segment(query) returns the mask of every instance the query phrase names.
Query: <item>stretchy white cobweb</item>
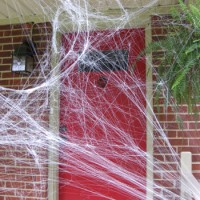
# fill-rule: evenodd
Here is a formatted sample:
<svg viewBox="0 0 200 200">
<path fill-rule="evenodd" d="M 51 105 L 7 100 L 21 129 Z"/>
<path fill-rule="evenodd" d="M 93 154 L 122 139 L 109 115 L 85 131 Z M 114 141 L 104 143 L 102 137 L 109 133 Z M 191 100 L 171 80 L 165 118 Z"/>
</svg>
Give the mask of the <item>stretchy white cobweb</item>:
<svg viewBox="0 0 200 200">
<path fill-rule="evenodd" d="M 151 74 L 154 70 L 150 57 L 143 58 L 134 65 L 128 56 L 132 55 L 131 59 L 135 62 L 136 56 L 132 51 L 140 51 L 141 41 L 134 41 L 134 32 L 120 35 L 120 30 L 134 28 L 136 23 L 140 22 L 142 27 L 146 26 L 146 34 L 141 30 L 141 35 L 137 32 L 147 42 L 150 38 L 150 26 L 147 19 L 137 17 L 158 5 L 157 0 L 147 1 L 135 1 L 130 3 L 134 8 L 128 8 L 129 2 L 109 1 L 105 4 L 101 1 L 82 1 L 58 0 L 51 5 L 42 1 L 37 2 L 48 15 L 53 27 L 53 36 L 48 48 L 40 63 L 40 76 L 44 81 L 35 83 L 32 88 L 26 89 L 27 83 L 23 89 L 17 90 L 1 87 L 0 99 L 1 103 L 1 130 L 0 145 L 2 158 L 1 163 L 1 168 L 6 168 L 6 172 L 0 176 L 1 185 L 1 196 L 17 196 L 22 200 L 31 195 L 33 190 L 37 197 L 31 199 L 45 199 L 45 193 L 48 183 L 48 199 L 55 198 L 59 192 L 59 199 L 82 200 L 110 199 L 115 200 L 153 199 L 179 199 L 181 195 L 181 187 L 184 193 L 183 199 L 187 200 L 191 198 L 199 199 L 199 183 L 191 173 L 185 169 L 190 166 L 182 166 L 185 173 L 181 173 L 180 154 L 177 149 L 172 147 L 167 134 L 159 122 L 153 108 L 153 96 Z M 147 78 L 145 82 L 140 68 L 145 64 L 147 68 Z M 60 35 L 64 35 L 61 43 L 57 41 Z M 18 2 L 14 2 L 17 8 L 19 6 Z M 169 115 L 165 114 L 166 121 Z M 34 77 L 34 72 L 29 78 Z M 161 110 L 165 107 L 161 105 Z"/>
</svg>

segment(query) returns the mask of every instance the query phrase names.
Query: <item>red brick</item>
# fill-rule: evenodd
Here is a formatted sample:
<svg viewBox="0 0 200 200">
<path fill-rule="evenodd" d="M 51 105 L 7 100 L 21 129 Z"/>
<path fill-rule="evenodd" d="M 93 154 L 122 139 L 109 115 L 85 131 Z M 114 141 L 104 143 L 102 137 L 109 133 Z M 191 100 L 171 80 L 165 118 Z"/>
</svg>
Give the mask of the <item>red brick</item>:
<svg viewBox="0 0 200 200">
<path fill-rule="evenodd" d="M 36 178 L 37 177 L 31 176 L 25 175 L 27 176 L 23 175 L 24 176 L 20 175 L 16 175 L 16 180 L 19 181 L 25 181 L 34 182 Z"/>
<path fill-rule="evenodd" d="M 0 85 L 3 86 L 8 85 L 9 84 L 9 80 L 0 80 Z"/>
<path fill-rule="evenodd" d="M 176 152 L 177 147 L 165 147 L 157 146 L 159 147 L 154 147 L 154 153 L 159 153 L 166 154 L 164 153 L 169 154 L 170 154 L 175 150 Z"/>
<path fill-rule="evenodd" d="M 186 131 L 177 131 L 177 133 L 178 137 L 189 138 L 200 138 L 200 134 L 199 131 L 195 130 L 188 130 Z"/>
<path fill-rule="evenodd" d="M 11 50 L 15 49 L 16 45 L 10 44 L 5 44 L 7 45 L 3 45 L 3 50 L 8 51 L 6 50 L 13 51 Z"/>
<path fill-rule="evenodd" d="M 190 122 L 189 125 L 189 129 L 200 129 L 200 123 L 194 122 Z"/>
<path fill-rule="evenodd" d="M 158 20 L 152 21 L 152 28 L 159 27 L 168 27 L 171 23 L 172 22 L 169 18 L 169 20 L 166 20 L 162 19 L 164 20 Z"/>
<path fill-rule="evenodd" d="M 22 200 L 22 197 L 5 197 L 5 200 Z M 20 196 L 21 196 L 21 195 L 20 194 Z"/>
<path fill-rule="evenodd" d="M 172 146 L 184 146 L 188 145 L 189 141 L 188 143 L 188 139 L 170 139 L 169 141 Z"/>
<path fill-rule="evenodd" d="M 200 164 L 192 164 L 192 170 L 196 170 L 200 171 Z"/>
<path fill-rule="evenodd" d="M 13 37 L 13 43 L 19 43 L 19 44 L 23 42 L 23 41 L 27 39 L 27 36 L 21 36 L 23 37 L 17 36 L 19 37 Z"/>
<path fill-rule="evenodd" d="M 11 36 L 22 35 L 23 34 L 23 30 L 7 30 L 9 31 L 4 31 L 4 36 Z"/>
<path fill-rule="evenodd" d="M 28 85 L 28 80 L 24 79 L 11 79 L 9 83 L 11 85 Z"/>
<path fill-rule="evenodd" d="M 8 154 L 4 151 L 2 152 L 1 150 L 0 152 L 0 158 L 2 158 L 6 156 Z M 0 109 L 0 112 L 2 112 L 2 109 Z"/>
<path fill-rule="evenodd" d="M 25 188 L 31 190 L 29 189 L 36 190 L 46 190 L 47 188 L 47 184 L 42 183 L 44 184 L 40 183 L 39 184 L 33 183 L 26 183 Z"/>
<path fill-rule="evenodd" d="M 161 14 L 159 15 L 152 15 L 151 18 L 152 21 L 156 21 L 169 20 L 170 19 L 171 21 L 172 17 L 172 16 L 168 14 Z"/>
<path fill-rule="evenodd" d="M 160 65 L 162 63 L 162 59 L 153 59 L 152 62 L 153 65 Z"/>
<path fill-rule="evenodd" d="M 169 163 L 170 162 L 171 162 L 175 163 L 179 161 L 180 156 L 178 156 L 174 151 L 173 154 L 169 155 L 165 155 L 165 161 Z"/>
<path fill-rule="evenodd" d="M 175 107 L 169 106 L 164 107 L 163 112 L 166 113 L 185 113 L 183 114 L 188 113 L 188 107 L 185 105 L 180 105 L 179 107 Z"/>
<path fill-rule="evenodd" d="M 12 166 L 8 166 L 6 169 L 6 173 L 9 174 L 21 174 L 22 169 L 14 167 L 14 165 L 10 165 Z"/>
<path fill-rule="evenodd" d="M 18 152 L 17 151 L 7 152 L 7 154 L 8 157 L 11 156 L 15 158 L 19 158 L 18 159 L 22 158 L 26 159 L 24 158 L 28 159 L 32 159 L 35 157 L 28 152 L 20 150 L 22 151 Z"/>
<path fill-rule="evenodd" d="M 22 75 L 18 73 L 7 72 L 3 72 L 5 73 L 2 73 L 2 78 L 11 78 L 22 77 Z"/>
<path fill-rule="evenodd" d="M 0 183 L 0 188 L 6 187 L 5 186 L 5 182 L 1 180 Z M 2 172 L 1 171 L 1 173 L 2 173 Z"/>
<path fill-rule="evenodd" d="M 0 71 L 10 71 L 11 67 L 11 65 L 0 65 Z"/>
<path fill-rule="evenodd" d="M 14 181 L 16 178 L 15 174 L 0 174 L 0 180 L 1 180 L 8 181 L 6 180 L 10 181 Z"/>
<path fill-rule="evenodd" d="M 159 41 L 167 38 L 164 36 L 153 36 L 152 39 L 152 41 Z"/>
<path fill-rule="evenodd" d="M 158 172 L 153 174 L 154 178 L 154 180 L 157 179 L 162 179 L 163 177 L 163 173 L 160 173 Z"/>
<path fill-rule="evenodd" d="M 176 130 L 174 131 L 171 130 L 166 133 L 166 134 L 168 138 L 176 138 L 177 136 L 177 131 Z"/>
<path fill-rule="evenodd" d="M 21 188 L 25 188 L 26 183 L 22 182 L 17 181 L 19 182 L 13 181 L 8 181 L 10 182 L 6 182 L 6 188 L 15 188 L 17 189 Z"/>
<path fill-rule="evenodd" d="M 174 187 L 174 180 L 168 181 L 170 180 L 157 180 L 155 181 L 156 185 L 157 185 L 161 187 L 163 186 L 164 188 L 169 187 Z"/>
<path fill-rule="evenodd" d="M 195 154 L 200 153 L 200 146 L 194 147 L 190 147 L 192 146 L 188 147 L 190 146 L 186 147 L 178 147 L 178 153 L 186 151 L 192 152 L 190 153 L 194 154 L 197 153 Z"/>
<path fill-rule="evenodd" d="M 10 30 L 11 29 L 11 25 L 0 25 L 0 30 Z"/>
<path fill-rule="evenodd" d="M 163 28 L 161 27 L 157 27 L 159 28 L 153 28 L 152 31 L 152 35 L 162 35 L 163 33 Z"/>
<path fill-rule="evenodd" d="M 163 51 L 159 51 L 157 52 L 152 52 L 152 59 L 162 59 L 164 56 L 164 52 Z"/>
<path fill-rule="evenodd" d="M 21 24 L 16 24 L 12 25 L 12 29 L 31 29 L 31 28 L 33 24 L 31 23 L 25 23 Z"/>
<path fill-rule="evenodd" d="M 161 114 L 163 115 L 158 115 L 158 120 L 161 121 L 174 121 L 172 122 L 176 121 L 176 115 L 174 114 Z"/>
<path fill-rule="evenodd" d="M 47 192 L 43 191 L 31 190 L 24 190 L 20 189 L 16 192 L 19 194 L 23 194 L 23 196 L 28 197 L 36 197 L 45 198 L 47 196 Z"/>
<path fill-rule="evenodd" d="M 48 47 L 49 43 L 47 42 L 42 41 L 41 43 L 41 41 L 36 41 L 38 42 L 35 42 L 38 50 L 39 49 L 44 49 L 44 50 Z"/>
<path fill-rule="evenodd" d="M 180 114 L 179 117 L 181 120 L 186 121 L 192 121 L 196 122 L 200 121 L 200 116 L 196 116 L 193 114 L 189 114 L 185 113 L 187 114 Z"/>
<path fill-rule="evenodd" d="M 10 64 L 11 66 L 12 62 L 12 58 L 3 58 L 3 59 L 2 63 L 5 64 Z"/>
<path fill-rule="evenodd" d="M 164 173 L 163 171 L 163 179 L 168 180 L 175 180 L 175 181 L 180 179 L 180 173 L 176 172 L 177 171 L 173 172 L 169 172 L 165 171 Z"/>
<path fill-rule="evenodd" d="M 154 140 L 154 146 L 166 146 L 167 142 L 166 144 L 166 140 L 162 139 L 158 139 Z"/>
<path fill-rule="evenodd" d="M 162 200 L 162 195 L 153 194 L 153 200 Z"/>
<path fill-rule="evenodd" d="M 194 177 L 199 181 L 200 181 L 200 173 L 198 172 L 193 172 Z"/>
<path fill-rule="evenodd" d="M 180 188 L 170 188 L 170 191 L 175 194 L 180 195 Z M 179 198 L 179 200 L 180 200 L 180 199 Z"/>
<path fill-rule="evenodd" d="M 5 43 L 12 43 L 12 38 L 10 37 L 1 37 L 0 39 L 0 43 L 4 44 Z"/>
<path fill-rule="evenodd" d="M 36 35 L 41 35 L 52 34 L 52 29 L 53 28 L 49 27 L 44 26 L 44 27 L 37 28 L 37 27 L 33 29 L 33 34 Z"/>
<path fill-rule="evenodd" d="M 10 195 L 15 196 L 16 192 L 16 189 L 12 188 L 8 189 L 5 190 L 4 188 L 0 188 L 0 195 Z"/>
<path fill-rule="evenodd" d="M 200 162 L 200 155 L 194 155 L 193 153 L 192 158 L 192 162 Z"/>
<path fill-rule="evenodd" d="M 155 27 L 157 28 L 153 28 L 152 31 L 152 35 L 163 35 L 167 34 L 168 30 L 167 32 L 167 28 L 161 27 Z"/>
<path fill-rule="evenodd" d="M 165 156 L 163 155 L 154 155 L 155 162 L 156 161 L 160 160 L 158 161 L 164 161 L 165 160 Z"/>
<path fill-rule="evenodd" d="M 5 165 L 14 166 L 15 164 L 15 160 L 11 158 L 7 159 L 3 159 L 2 158 L 1 163 Z"/>
<path fill-rule="evenodd" d="M 0 55 L 0 57 L 11 57 L 12 56 L 11 52 L 4 52 L 6 51 L 2 52 L 1 50 Z"/>
<path fill-rule="evenodd" d="M 175 123 L 177 122 L 173 123 L 167 122 L 169 123 L 165 123 L 164 127 L 169 130 L 176 129 L 187 129 L 188 127 L 188 126 L 187 122 L 181 123 Z"/>
<path fill-rule="evenodd" d="M 37 42 L 38 41 L 51 41 L 52 35 L 35 35 L 37 36 L 33 36 L 33 41 Z"/>
<path fill-rule="evenodd" d="M 200 144 L 200 137 L 197 139 L 198 138 L 194 139 L 189 139 L 189 146 L 199 146 Z"/>
<path fill-rule="evenodd" d="M 171 163 L 159 164 L 159 166 L 162 170 L 167 171 L 177 171 L 178 169 L 178 164 L 176 161 L 175 163 Z"/>
<path fill-rule="evenodd" d="M 50 22 L 41 22 L 43 23 L 38 23 L 33 27 L 36 28 L 40 29 L 43 28 L 51 28 L 52 27 Z"/>
</svg>

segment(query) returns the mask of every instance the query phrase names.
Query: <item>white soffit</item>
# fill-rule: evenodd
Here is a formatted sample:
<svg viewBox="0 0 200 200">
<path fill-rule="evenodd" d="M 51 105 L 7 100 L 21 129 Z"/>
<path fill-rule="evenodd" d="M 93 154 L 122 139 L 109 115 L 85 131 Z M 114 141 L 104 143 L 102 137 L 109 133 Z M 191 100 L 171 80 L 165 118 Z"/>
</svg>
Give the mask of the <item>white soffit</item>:
<svg viewBox="0 0 200 200">
<path fill-rule="evenodd" d="M 87 5 L 90 9 L 100 11 L 104 11 L 122 9 L 122 8 L 129 9 L 137 9 L 152 7 L 165 6 L 169 6 L 178 4 L 178 0 L 86 0 L 84 3 L 84 0 L 0 0 L 0 24 L 12 23 L 16 21 L 21 22 L 31 21 L 31 19 L 39 21 L 46 21 L 50 20 L 46 17 L 51 13 L 55 11 L 61 5 L 61 1 L 65 1 L 65 5 L 73 3 L 73 2 L 78 5 Z"/>
</svg>

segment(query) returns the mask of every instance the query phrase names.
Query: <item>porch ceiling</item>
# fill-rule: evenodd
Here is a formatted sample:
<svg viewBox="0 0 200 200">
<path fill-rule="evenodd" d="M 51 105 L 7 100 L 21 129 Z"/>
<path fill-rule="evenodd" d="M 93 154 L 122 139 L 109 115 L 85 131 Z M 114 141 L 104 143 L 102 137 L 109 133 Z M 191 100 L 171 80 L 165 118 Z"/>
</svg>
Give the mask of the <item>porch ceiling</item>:
<svg viewBox="0 0 200 200">
<path fill-rule="evenodd" d="M 59 8 L 60 2 L 62 0 L 0 0 L 0 24 L 6 24 L 16 22 L 14 21 L 22 22 L 31 21 L 29 20 L 35 21 L 34 19 L 40 20 L 43 21 L 47 20 L 46 16 L 48 16 L 47 13 L 48 12 L 54 11 L 58 6 Z M 122 7 L 129 9 L 134 9 L 143 7 L 162 6 L 167 6 L 174 5 L 178 4 L 178 0 L 119 0 L 118 2 L 120 2 Z M 115 2 L 118 0 L 86 0 L 90 8 L 93 9 L 103 11 L 118 9 L 120 9 L 120 4 Z M 79 0 L 80 4 L 85 0 Z M 76 0 L 68 0 L 72 2 Z"/>
</svg>

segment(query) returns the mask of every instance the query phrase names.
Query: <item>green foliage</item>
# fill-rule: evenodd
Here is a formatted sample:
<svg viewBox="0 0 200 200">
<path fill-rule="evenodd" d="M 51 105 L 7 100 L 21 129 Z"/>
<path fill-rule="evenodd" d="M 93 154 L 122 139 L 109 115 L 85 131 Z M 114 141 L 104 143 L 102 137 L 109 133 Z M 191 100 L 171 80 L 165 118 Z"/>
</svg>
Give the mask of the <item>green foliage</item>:
<svg viewBox="0 0 200 200">
<path fill-rule="evenodd" d="M 152 42 L 146 50 L 145 53 L 150 53 L 156 51 L 160 51 L 164 53 L 162 61 L 157 70 L 159 76 L 157 80 L 160 83 L 161 80 L 167 88 L 167 98 L 173 96 L 178 104 L 187 103 L 191 111 L 194 106 L 198 103 L 200 103 L 200 0 L 196 0 L 194 4 L 187 6 L 182 2 L 184 1 L 179 1 L 180 5 L 181 11 L 173 10 L 172 15 L 172 22 L 168 28 L 168 33 L 167 38 L 157 42 Z M 159 85 L 163 86 L 162 84 L 158 84 Z"/>
</svg>

